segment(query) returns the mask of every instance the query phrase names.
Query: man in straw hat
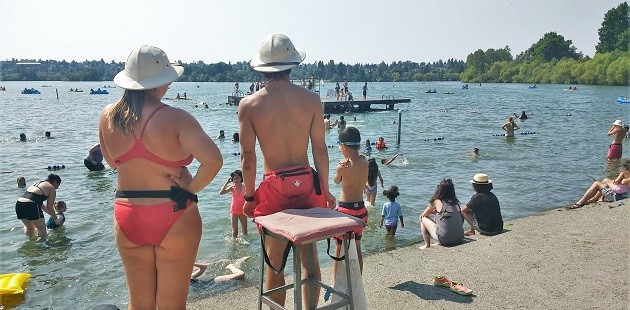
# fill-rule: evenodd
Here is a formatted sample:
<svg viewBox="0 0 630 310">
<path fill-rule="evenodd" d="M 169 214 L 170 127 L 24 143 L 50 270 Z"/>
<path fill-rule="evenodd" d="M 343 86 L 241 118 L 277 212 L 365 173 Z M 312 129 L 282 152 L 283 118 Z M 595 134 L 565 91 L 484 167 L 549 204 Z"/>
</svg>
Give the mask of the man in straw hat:
<svg viewBox="0 0 630 310">
<path fill-rule="evenodd" d="M 471 181 L 475 193 L 467 204 L 461 208 L 464 217 L 470 226 L 469 230 L 464 233 L 468 236 L 475 234 L 475 230 L 479 231 L 482 235 L 494 235 L 502 232 L 503 228 L 503 222 L 498 199 L 491 191 L 493 188 L 492 183 L 487 174 L 481 173 L 476 173 Z"/>
<path fill-rule="evenodd" d="M 610 129 L 607 134 L 607 136 L 613 136 L 613 140 L 608 150 L 607 157 L 608 160 L 616 159 L 620 159 L 622 155 L 622 144 L 623 140 L 626 136 L 627 130 L 623 126 L 622 120 L 616 120 L 612 125 Z"/>
<path fill-rule="evenodd" d="M 240 128 L 241 160 L 245 190 L 244 214 L 251 217 L 267 215 L 289 208 L 335 207 L 335 199 L 328 188 L 329 161 L 324 129 L 322 104 L 317 94 L 291 83 L 289 79 L 291 69 L 305 59 L 305 52 L 296 50 L 289 38 L 282 34 L 272 34 L 263 41 L 258 54 L 249 62 L 253 69 L 264 74 L 265 86 L 259 91 L 242 99 L 239 105 L 238 115 Z M 303 247 L 303 263 L 307 276 L 320 280 L 321 276 L 314 243 L 311 247 Z M 280 266 L 285 243 L 268 237 L 264 243 L 272 266 Z M 255 187 L 257 161 L 255 149 L 257 139 L 262 150 L 264 177 L 258 188 Z M 284 285 L 284 272 L 277 274 L 267 268 L 266 290 Z M 311 294 L 304 292 L 304 301 L 311 309 L 316 306 L 319 295 L 319 287 Z M 286 292 L 282 291 L 271 296 L 277 303 L 284 305 Z M 307 152 L 310 139 L 315 171 L 310 166 Z M 280 174 L 290 172 L 290 176 L 282 177 Z"/>
</svg>

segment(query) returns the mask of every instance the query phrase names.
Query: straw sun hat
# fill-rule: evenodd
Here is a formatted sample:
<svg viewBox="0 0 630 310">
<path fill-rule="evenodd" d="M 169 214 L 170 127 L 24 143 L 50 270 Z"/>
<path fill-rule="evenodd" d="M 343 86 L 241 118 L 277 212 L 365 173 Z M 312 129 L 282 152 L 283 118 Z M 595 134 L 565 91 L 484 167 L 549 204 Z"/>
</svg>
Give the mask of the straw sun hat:
<svg viewBox="0 0 630 310">
<path fill-rule="evenodd" d="M 616 121 L 612 123 L 612 125 L 617 126 L 623 126 L 623 124 L 621 120 L 616 120 Z"/>
<path fill-rule="evenodd" d="M 146 45 L 142 45 L 133 50 L 128 57 L 123 71 L 119 72 L 114 79 L 114 83 L 123 89 L 134 90 L 144 90 L 156 88 L 171 83 L 181 76 L 185 69 L 181 65 L 170 62 L 166 54 L 159 48 Z"/>
<path fill-rule="evenodd" d="M 482 173 L 478 173 L 474 175 L 472 180 L 470 182 L 474 184 L 488 184 L 492 183 L 492 180 L 489 179 L 487 174 Z"/>
<path fill-rule="evenodd" d="M 261 72 L 278 72 L 287 70 L 299 64 L 304 60 L 306 56 L 305 52 L 297 50 L 291 41 L 286 35 L 280 34 L 272 34 L 265 39 L 262 44 L 257 55 L 252 58 L 250 64 L 254 70 Z"/>
</svg>

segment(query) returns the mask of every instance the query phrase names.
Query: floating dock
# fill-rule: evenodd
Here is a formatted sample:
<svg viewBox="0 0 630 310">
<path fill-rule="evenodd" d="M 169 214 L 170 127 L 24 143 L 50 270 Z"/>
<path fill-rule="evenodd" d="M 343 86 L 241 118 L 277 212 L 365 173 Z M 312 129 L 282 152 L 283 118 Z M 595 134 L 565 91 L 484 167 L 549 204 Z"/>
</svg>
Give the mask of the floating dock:
<svg viewBox="0 0 630 310">
<path fill-rule="evenodd" d="M 395 104 L 402 103 L 407 103 L 411 102 L 411 99 L 403 98 L 396 99 L 396 98 L 383 96 L 381 99 L 375 98 L 369 98 L 357 100 L 349 100 L 338 101 L 333 97 L 329 97 L 321 98 L 324 108 L 324 113 L 327 114 L 343 113 L 348 112 L 360 112 L 379 111 L 394 110 Z"/>
<path fill-rule="evenodd" d="M 405 98 L 395 98 L 392 96 L 384 96 L 381 98 L 370 98 L 355 100 L 342 100 L 338 101 L 335 97 L 325 97 L 321 98 L 324 109 L 324 114 L 336 114 L 350 112 L 359 112 L 380 111 L 395 110 L 395 104 L 402 103 L 407 103 L 411 102 L 411 99 Z M 240 102 L 244 97 L 243 93 L 239 92 L 228 96 L 227 100 L 227 104 L 230 105 L 238 106 Z"/>
</svg>

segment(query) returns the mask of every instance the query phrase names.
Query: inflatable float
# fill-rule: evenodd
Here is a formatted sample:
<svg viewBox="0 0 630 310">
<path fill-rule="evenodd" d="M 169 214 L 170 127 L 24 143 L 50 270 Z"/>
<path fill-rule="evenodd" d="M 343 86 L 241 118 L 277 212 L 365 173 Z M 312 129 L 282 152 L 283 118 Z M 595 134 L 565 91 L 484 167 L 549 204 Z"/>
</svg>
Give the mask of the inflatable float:
<svg viewBox="0 0 630 310">
<path fill-rule="evenodd" d="M 15 294 L 22 294 L 24 291 L 24 287 L 26 282 L 30 277 L 31 275 L 27 273 L 12 273 L 8 274 L 4 274 L 0 275 L 0 295 Z"/>
<path fill-rule="evenodd" d="M 630 104 L 630 99 L 626 97 L 621 97 L 621 96 L 616 99 L 618 103 L 626 104 Z"/>
<path fill-rule="evenodd" d="M 0 308 L 7 307 L 11 308 L 16 306 L 24 302 L 24 289 L 31 275 L 27 273 L 11 273 L 9 274 L 4 274 L 0 275 Z"/>
<path fill-rule="evenodd" d="M 100 94 L 108 94 L 110 93 L 106 90 L 103 90 L 99 89 L 95 90 L 91 89 L 90 92 L 91 95 Z"/>
</svg>

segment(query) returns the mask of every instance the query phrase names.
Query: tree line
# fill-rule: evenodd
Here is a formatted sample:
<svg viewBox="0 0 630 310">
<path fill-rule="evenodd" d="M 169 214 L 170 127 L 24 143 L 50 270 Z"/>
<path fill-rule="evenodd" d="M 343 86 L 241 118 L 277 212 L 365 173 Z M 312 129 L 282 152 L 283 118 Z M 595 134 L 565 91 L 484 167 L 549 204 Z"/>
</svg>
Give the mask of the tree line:
<svg viewBox="0 0 630 310">
<path fill-rule="evenodd" d="M 345 79 L 352 81 L 396 82 L 401 81 L 427 81 L 442 80 L 457 81 L 464 70 L 466 65 L 462 60 L 450 59 L 445 62 L 441 60 L 430 63 L 416 63 L 411 61 L 374 64 L 357 64 L 351 65 L 340 62 L 336 63 L 332 60 L 326 63 L 319 61 L 315 63 L 303 63 L 293 69 L 292 77 L 298 79 L 314 78 L 335 81 L 341 81 Z M 124 62 L 106 62 L 102 59 L 98 61 L 73 62 L 50 60 L 13 59 L 5 61 L 0 61 L 1 80 L 10 81 L 111 81 L 116 74 L 124 68 Z M 244 82 L 261 80 L 262 75 L 252 69 L 247 61 L 237 62 L 233 64 L 222 62 L 210 64 L 199 61 L 191 63 L 181 63 L 185 69 L 184 74 L 177 80 L 183 82 Z"/>
<path fill-rule="evenodd" d="M 466 61 L 451 59 L 444 61 L 415 63 L 410 61 L 374 64 L 345 64 L 331 60 L 327 62 L 303 63 L 293 69 L 292 77 L 296 79 L 314 78 L 335 81 L 347 80 L 353 82 L 458 81 L 469 83 L 487 82 L 502 83 L 551 83 L 574 84 L 615 85 L 630 85 L 630 53 L 628 49 L 630 42 L 629 12 L 627 1 L 606 12 L 601 27 L 598 31 L 599 39 L 594 57 L 583 56 L 573 45 L 571 41 L 554 32 L 547 33 L 529 48 L 516 56 L 512 56 L 509 46 L 499 49 L 478 50 L 468 55 Z M 124 63 L 99 61 L 70 62 L 52 60 L 13 59 L 0 62 L 0 80 L 11 81 L 111 81 L 117 72 L 124 68 Z M 177 81 L 190 82 L 240 82 L 257 81 L 261 79 L 261 74 L 252 70 L 248 63 L 244 61 L 233 63 L 222 62 L 209 64 L 200 61 L 191 63 L 181 63 L 185 68 L 184 75 Z"/>
</svg>

